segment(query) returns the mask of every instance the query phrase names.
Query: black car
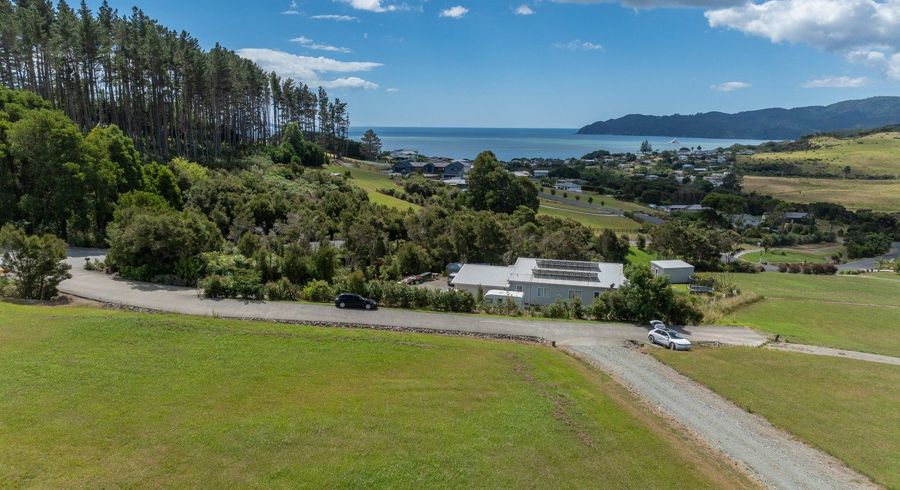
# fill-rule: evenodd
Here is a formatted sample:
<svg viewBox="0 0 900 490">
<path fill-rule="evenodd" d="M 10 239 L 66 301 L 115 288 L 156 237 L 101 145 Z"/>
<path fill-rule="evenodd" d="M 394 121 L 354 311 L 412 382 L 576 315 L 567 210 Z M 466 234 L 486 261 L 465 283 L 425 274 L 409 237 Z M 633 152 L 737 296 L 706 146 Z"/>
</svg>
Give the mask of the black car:
<svg viewBox="0 0 900 490">
<path fill-rule="evenodd" d="M 335 299 L 335 306 L 340 309 L 351 308 L 355 308 L 368 310 L 377 309 L 377 303 L 370 299 L 365 298 L 359 295 L 351 293 L 340 293 Z"/>
</svg>

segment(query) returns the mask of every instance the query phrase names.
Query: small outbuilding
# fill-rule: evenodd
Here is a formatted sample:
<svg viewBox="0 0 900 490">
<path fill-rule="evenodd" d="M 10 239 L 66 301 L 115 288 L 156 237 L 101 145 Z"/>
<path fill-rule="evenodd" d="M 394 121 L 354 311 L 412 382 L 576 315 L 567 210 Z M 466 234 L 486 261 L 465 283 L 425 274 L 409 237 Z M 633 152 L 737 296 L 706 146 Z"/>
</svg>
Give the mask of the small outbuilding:
<svg viewBox="0 0 900 490">
<path fill-rule="evenodd" d="M 689 283 L 694 272 L 694 266 L 682 260 L 657 260 L 650 263 L 652 272 L 655 277 L 663 276 L 667 276 L 672 284 L 682 284 Z"/>
</svg>

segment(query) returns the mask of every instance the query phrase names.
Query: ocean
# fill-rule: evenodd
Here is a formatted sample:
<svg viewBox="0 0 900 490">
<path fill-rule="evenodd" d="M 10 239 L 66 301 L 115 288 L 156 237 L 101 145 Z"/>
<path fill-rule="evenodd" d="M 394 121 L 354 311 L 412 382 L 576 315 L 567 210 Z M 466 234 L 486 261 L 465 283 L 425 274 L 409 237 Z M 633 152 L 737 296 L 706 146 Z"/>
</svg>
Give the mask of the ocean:
<svg viewBox="0 0 900 490">
<path fill-rule="evenodd" d="M 679 145 L 670 144 L 675 137 L 654 136 L 576 135 L 577 129 L 474 128 L 423 128 L 401 127 L 372 127 L 382 140 L 383 150 L 411 149 L 426 155 L 472 159 L 483 150 L 492 150 L 502 161 L 518 157 L 533 158 L 561 158 L 580 157 L 590 152 L 602 149 L 614 153 L 637 152 L 643 140 L 648 140 L 654 149 L 661 150 L 700 146 L 705 149 L 728 147 L 735 143 L 748 144 L 758 144 L 763 141 L 754 140 L 687 138 L 678 138 Z M 357 141 L 368 128 L 352 127 L 349 136 Z"/>
</svg>

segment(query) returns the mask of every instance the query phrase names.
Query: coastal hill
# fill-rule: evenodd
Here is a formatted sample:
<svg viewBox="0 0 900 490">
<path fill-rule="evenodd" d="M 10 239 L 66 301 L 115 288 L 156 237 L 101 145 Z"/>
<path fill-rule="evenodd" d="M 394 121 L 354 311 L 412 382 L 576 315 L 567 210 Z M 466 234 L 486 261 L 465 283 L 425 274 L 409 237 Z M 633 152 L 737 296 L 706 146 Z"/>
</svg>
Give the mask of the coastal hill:
<svg viewBox="0 0 900 490">
<path fill-rule="evenodd" d="M 852 129 L 868 129 L 893 124 L 900 123 L 900 96 L 881 96 L 864 99 L 844 101 L 826 106 L 813 106 L 788 109 L 774 108 L 734 113 L 713 112 L 684 115 L 654 116 L 634 114 L 615 119 L 595 122 L 580 129 L 577 134 L 604 134 L 718 138 L 762 139 L 769 140 L 795 139 L 807 134 Z"/>
</svg>

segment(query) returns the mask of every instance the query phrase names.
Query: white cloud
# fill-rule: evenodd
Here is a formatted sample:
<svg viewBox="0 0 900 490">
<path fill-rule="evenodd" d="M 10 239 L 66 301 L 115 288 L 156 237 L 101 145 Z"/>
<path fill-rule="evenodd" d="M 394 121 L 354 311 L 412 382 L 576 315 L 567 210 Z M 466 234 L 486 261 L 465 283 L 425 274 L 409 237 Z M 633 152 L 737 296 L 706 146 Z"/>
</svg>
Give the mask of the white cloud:
<svg viewBox="0 0 900 490">
<path fill-rule="evenodd" d="M 554 46 L 559 49 L 565 49 L 575 51 L 581 50 L 588 51 L 599 50 L 603 50 L 603 46 L 592 42 L 584 41 L 576 39 L 565 43 L 555 43 Z"/>
<path fill-rule="evenodd" d="M 323 57 L 300 56 L 276 50 L 260 48 L 246 48 L 235 51 L 238 55 L 251 60 L 267 71 L 274 71 L 283 77 L 293 78 L 312 86 L 320 85 L 326 88 L 352 88 L 375 89 L 379 85 L 355 76 L 333 79 L 323 79 L 323 75 L 329 73 L 350 73 L 367 72 L 384 65 L 376 62 L 355 62 L 341 61 Z"/>
<path fill-rule="evenodd" d="M 527 5 L 523 4 L 519 6 L 514 11 L 516 15 L 525 16 L 531 15 L 535 14 L 534 10 Z"/>
<path fill-rule="evenodd" d="M 387 87 L 386 92 L 392 93 L 396 93 L 400 91 L 398 88 L 388 88 Z"/>
<path fill-rule="evenodd" d="M 840 76 L 836 77 L 823 77 L 805 82 L 802 86 L 805 88 L 855 88 L 863 86 L 867 81 L 867 77 L 858 77 L 856 78 L 844 76 Z"/>
<path fill-rule="evenodd" d="M 316 20 L 332 20 L 338 22 L 357 22 L 359 21 L 358 17 L 345 15 L 327 14 L 322 15 L 314 15 L 309 18 Z"/>
<path fill-rule="evenodd" d="M 379 85 L 373 82 L 357 77 L 347 77 L 345 78 L 339 78 L 331 80 L 318 81 L 316 85 L 318 85 L 328 89 L 343 88 L 349 88 L 369 90 L 374 90 L 380 87 Z"/>
<path fill-rule="evenodd" d="M 316 43 L 311 39 L 304 36 L 300 36 L 292 39 L 290 41 L 300 44 L 305 47 L 310 49 L 330 52 L 349 53 L 351 52 L 350 48 L 334 46 L 326 44 Z"/>
<path fill-rule="evenodd" d="M 692 8 L 718 8 L 743 4 L 749 0 L 551 0 L 556 3 L 577 4 L 589 4 L 618 3 L 627 7 L 647 9 L 673 7 L 677 8 L 681 7 Z"/>
<path fill-rule="evenodd" d="M 900 52 L 900 0 L 766 0 L 760 3 L 748 3 L 744 5 L 712 10 L 705 13 L 710 26 L 737 30 L 752 35 L 769 39 L 773 43 L 802 43 L 827 51 L 844 55 L 848 61 L 881 67 L 891 78 L 900 79 L 893 57 Z"/>
<path fill-rule="evenodd" d="M 743 89 L 749 88 L 751 85 L 745 82 L 739 81 L 730 81 L 712 85 L 711 84 L 710 89 L 721 92 L 730 92 Z"/>
<path fill-rule="evenodd" d="M 350 5 L 354 9 L 379 13 L 396 11 L 401 10 L 406 10 L 409 8 L 404 4 L 385 4 L 383 0 L 334 0 L 336 1 Z"/>
<path fill-rule="evenodd" d="M 448 18 L 459 19 L 465 16 L 469 11 L 467 8 L 459 5 L 442 10 L 438 16 Z"/>
<path fill-rule="evenodd" d="M 289 5 L 288 9 L 282 12 L 283 15 L 297 15 L 300 13 L 298 9 L 298 6 L 296 0 L 292 0 Z"/>
</svg>

